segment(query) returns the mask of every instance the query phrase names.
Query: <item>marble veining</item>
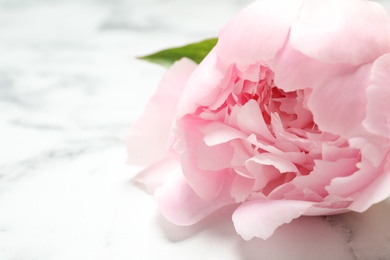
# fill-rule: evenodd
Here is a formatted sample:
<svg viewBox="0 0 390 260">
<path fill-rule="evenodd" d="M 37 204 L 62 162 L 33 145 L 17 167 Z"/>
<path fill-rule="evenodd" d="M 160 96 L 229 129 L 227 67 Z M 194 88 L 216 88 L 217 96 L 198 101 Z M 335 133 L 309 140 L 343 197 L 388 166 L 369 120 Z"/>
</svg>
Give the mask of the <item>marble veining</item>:
<svg viewBox="0 0 390 260">
<path fill-rule="evenodd" d="M 333 216 L 325 216 L 326 220 L 330 225 L 336 229 L 345 236 L 346 242 L 349 247 L 349 251 L 351 254 L 354 260 L 355 260 L 359 259 L 354 250 L 353 243 L 353 231 L 349 225 L 348 226 L 348 222 L 344 222 L 340 224 L 336 222 L 335 221 Z"/>
<path fill-rule="evenodd" d="M 135 57 L 161 49 L 215 36 L 222 25 L 235 13 L 251 1 L 247 0 L 184 1 L 174 0 L 0 0 L 0 228 L 0 259 L 170 259 L 215 259 L 238 260 L 265 259 L 277 260 L 292 259 L 349 259 L 353 260 L 390 259 L 390 200 L 379 203 L 363 214 L 353 213 L 324 217 L 303 217 L 279 228 L 269 240 L 254 239 L 248 242 L 238 237 L 229 218 L 232 208 L 226 207 L 192 227 L 176 227 L 160 216 L 152 198 L 133 184 L 132 179 L 143 168 L 126 165 L 125 135 L 129 125 L 136 119 L 164 72 L 163 68 L 137 60 Z M 390 7 L 388 1 L 380 2 Z"/>
</svg>

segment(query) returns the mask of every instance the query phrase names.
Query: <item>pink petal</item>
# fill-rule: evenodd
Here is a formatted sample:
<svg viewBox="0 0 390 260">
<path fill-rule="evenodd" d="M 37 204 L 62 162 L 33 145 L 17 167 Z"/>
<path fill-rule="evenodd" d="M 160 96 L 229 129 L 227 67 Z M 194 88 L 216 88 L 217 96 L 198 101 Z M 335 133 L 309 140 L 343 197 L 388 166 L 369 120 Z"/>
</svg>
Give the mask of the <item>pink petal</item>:
<svg viewBox="0 0 390 260">
<path fill-rule="evenodd" d="M 252 82 L 258 82 L 259 80 L 259 71 L 261 71 L 261 65 L 259 64 L 252 64 L 245 66 L 240 66 L 240 64 L 238 64 L 236 65 L 237 69 L 237 74 L 240 79 L 248 80 Z"/>
<path fill-rule="evenodd" d="M 281 175 L 280 171 L 274 167 L 273 166 L 261 164 L 256 162 L 251 159 L 247 161 L 246 161 L 245 165 L 247 169 L 255 179 L 255 183 L 253 189 L 253 190 L 264 192 L 262 189 L 270 182 L 280 177 Z"/>
<path fill-rule="evenodd" d="M 233 68 L 228 63 L 224 62 L 216 55 L 214 51 L 211 51 L 202 62 L 195 70 L 189 78 L 179 102 L 177 117 L 180 118 L 186 114 L 193 114 L 198 106 L 209 105 L 218 99 L 219 92 L 214 91 L 224 79 L 225 77 L 230 78 L 230 74 L 228 72 Z"/>
<path fill-rule="evenodd" d="M 378 135 L 388 138 L 390 137 L 390 54 L 387 54 L 375 61 L 373 66 L 372 71 L 370 78 L 370 85 L 367 90 L 367 116 L 363 123 L 366 128 L 371 132 Z"/>
<path fill-rule="evenodd" d="M 280 173 L 293 172 L 298 172 L 298 170 L 294 163 L 290 161 L 273 154 L 269 153 L 262 153 L 255 156 L 248 160 L 248 163 L 251 162 L 262 165 L 267 165 L 275 167 Z"/>
<path fill-rule="evenodd" d="M 370 62 L 385 53 L 390 51 L 390 21 L 385 11 L 381 5 L 372 1 L 341 0 L 313 0 L 309 1 L 305 1 L 299 13 L 299 18 L 292 24 L 291 29 L 290 40 L 293 47 L 297 50 L 308 56 L 321 61 L 331 63 L 339 63 L 360 64 Z"/>
<path fill-rule="evenodd" d="M 252 192 L 254 185 L 254 180 L 239 175 L 235 175 L 234 178 L 230 192 L 232 197 L 234 198 L 236 202 L 241 202 L 245 200 Z"/>
<path fill-rule="evenodd" d="M 223 78 L 210 94 L 202 100 L 199 100 L 199 105 L 202 106 L 206 106 L 211 110 L 215 111 L 222 107 L 231 94 L 235 86 L 235 80 L 237 76 L 236 71 L 233 66 L 230 66 Z M 222 117 L 223 119 L 225 114 L 225 112 Z"/>
<path fill-rule="evenodd" d="M 368 209 L 370 206 L 383 200 L 390 196 L 390 167 L 389 158 L 387 158 L 387 162 L 384 168 L 384 170 L 379 177 L 378 177 L 362 191 L 350 206 L 349 209 L 359 212 L 362 212 Z"/>
<path fill-rule="evenodd" d="M 211 146 L 219 144 L 228 142 L 235 139 L 242 139 L 247 137 L 247 135 L 240 131 L 225 124 L 218 122 L 211 122 L 205 126 L 200 128 L 200 132 L 201 130 L 205 135 L 204 140 L 206 144 L 206 145 Z"/>
<path fill-rule="evenodd" d="M 234 203 L 234 201 L 229 194 L 228 190 L 230 185 L 226 185 L 220 195 L 214 199 L 208 200 L 201 199 L 188 184 L 181 174 L 177 174 L 171 177 L 164 185 L 156 190 L 155 195 L 155 199 L 159 207 L 162 214 L 170 221 L 175 224 L 185 226 L 194 224 L 216 210 L 226 205 Z"/>
<path fill-rule="evenodd" d="M 294 111 L 298 118 L 293 121 L 288 123 L 288 126 L 299 129 L 303 129 L 309 125 L 313 124 L 313 118 L 311 113 L 307 108 L 305 103 L 308 96 L 308 93 L 310 89 L 306 89 L 305 91 L 298 91 L 297 94 L 297 103 L 294 107 Z"/>
<path fill-rule="evenodd" d="M 273 144 L 267 143 L 257 139 L 255 135 L 250 135 L 247 139 L 248 142 L 263 150 L 276 155 L 282 158 L 297 164 L 302 164 L 305 162 L 306 158 L 305 154 L 301 152 L 284 152 L 283 150 L 279 149 Z"/>
<path fill-rule="evenodd" d="M 234 168 L 237 174 L 241 175 L 248 178 L 253 178 L 253 175 L 249 172 L 248 171 L 245 166 L 245 162 L 254 155 L 258 153 L 254 151 L 251 151 L 251 147 L 249 143 L 241 140 L 235 140 L 230 143 L 234 149 L 234 154 L 232 159 L 231 164 Z"/>
<path fill-rule="evenodd" d="M 269 238 L 279 226 L 288 223 L 302 215 L 314 204 L 314 202 L 287 200 L 266 200 L 260 199 L 258 200 L 252 200 L 244 203 L 236 209 L 233 215 L 233 221 L 237 232 L 241 235 L 243 239 L 248 240 L 252 239 L 254 237 L 265 239 Z"/>
<path fill-rule="evenodd" d="M 251 99 L 244 106 L 240 107 L 236 106 L 235 108 L 240 110 L 237 114 L 237 122 L 240 129 L 245 133 L 249 135 L 253 133 L 257 133 L 260 136 L 268 140 L 273 141 L 275 138 L 271 134 L 265 122 L 258 103 L 255 100 Z"/>
<path fill-rule="evenodd" d="M 200 169 L 197 164 L 196 158 L 189 153 L 184 153 L 181 157 L 181 162 L 183 173 L 189 184 L 196 193 L 200 197 L 207 200 L 213 199 L 219 196 L 224 185 L 226 181 L 232 174 L 228 169 L 224 169 L 216 171 Z"/>
<path fill-rule="evenodd" d="M 185 149 L 181 156 L 181 162 L 183 173 L 189 184 L 200 197 L 204 199 L 211 199 L 215 198 L 219 195 L 224 184 L 227 178 L 229 178 L 230 174 L 227 168 L 228 167 L 233 156 L 233 148 L 225 145 L 229 145 L 226 143 L 221 146 L 229 148 L 221 155 L 217 153 L 213 154 L 209 152 L 216 150 L 206 151 L 211 148 L 204 143 L 204 134 L 199 130 L 209 123 L 206 121 L 200 120 L 190 116 L 187 116 L 177 121 L 177 123 L 181 131 L 180 134 L 184 142 Z M 200 168 L 202 167 L 211 169 L 209 170 Z M 220 145 L 217 149 L 218 151 L 221 147 Z M 209 157 L 213 155 L 213 159 Z"/>
<path fill-rule="evenodd" d="M 213 146 L 208 146 L 203 143 L 200 143 L 197 148 L 195 152 L 196 152 L 197 164 L 197 168 L 208 171 L 217 171 L 231 167 L 231 161 L 233 157 L 234 153 L 234 149 L 229 143 L 225 143 Z"/>
<path fill-rule="evenodd" d="M 174 64 L 168 71 L 162 79 L 155 94 L 149 101 L 141 117 L 135 122 L 130 130 L 127 140 L 128 161 L 133 164 L 146 164 L 157 161 L 165 156 L 167 150 L 171 127 L 175 118 L 177 105 L 181 95 L 184 85 L 196 66 L 194 62 L 188 59 L 182 59 Z"/>
<path fill-rule="evenodd" d="M 312 207 L 303 215 L 308 216 L 321 216 L 339 214 L 348 212 L 352 211 L 344 207 L 337 207 L 333 208 L 333 207 L 328 205 L 325 207 L 317 206 L 317 205 Z M 350 204 L 350 202 L 346 201 L 348 202 L 343 202 L 343 204 L 348 203 L 346 204 Z"/>
<path fill-rule="evenodd" d="M 363 137 L 357 137 L 349 139 L 349 143 L 351 147 L 359 150 L 362 155 L 363 160 L 369 160 L 373 165 L 375 167 L 379 166 L 388 152 L 390 146 L 389 139 L 376 136 L 367 136 Z"/>
<path fill-rule="evenodd" d="M 218 55 L 227 61 L 237 63 L 241 65 L 247 65 L 255 63 L 262 62 L 272 59 L 283 46 L 287 38 L 292 22 L 297 16 L 303 0 L 259 0 L 254 2 L 232 19 L 220 33 L 218 43 L 215 50 Z"/>
<path fill-rule="evenodd" d="M 360 67 L 356 70 L 343 74 L 333 78 L 329 78 L 329 82 L 324 83 L 322 86 L 316 87 L 312 92 L 308 104 L 309 108 L 313 115 L 314 121 L 318 126 L 321 131 L 327 132 L 345 137 L 355 136 L 365 132 L 362 125 L 362 122 L 365 117 L 366 92 L 366 88 L 368 85 L 368 78 L 370 70 L 370 64 L 367 64 Z"/>
<path fill-rule="evenodd" d="M 330 145 L 326 143 L 322 143 L 322 156 L 323 160 L 333 162 L 338 160 L 341 158 L 357 158 L 359 155 L 359 149 L 353 149 L 358 147 L 354 146 L 353 147 L 355 148 L 347 147 L 341 147 Z"/>
<path fill-rule="evenodd" d="M 367 186 L 375 185 L 376 181 L 382 173 L 383 169 L 383 165 L 379 167 L 373 167 L 371 163 L 366 161 L 358 164 L 359 170 L 355 173 L 349 176 L 341 176 L 332 180 L 329 186 L 326 187 L 326 189 L 330 195 L 336 195 L 344 198 L 351 197 L 361 197 L 360 193 L 365 190 Z M 386 189 L 388 190 L 389 185 Z"/>
<path fill-rule="evenodd" d="M 141 186 L 149 193 L 153 194 L 158 187 L 162 186 L 164 182 L 168 179 L 170 175 L 180 172 L 181 174 L 181 169 L 180 162 L 176 160 L 171 157 L 167 157 L 155 163 L 148 167 L 137 175 L 133 180 L 133 182 Z"/>
<path fill-rule="evenodd" d="M 309 151 L 314 149 L 316 146 L 315 142 L 312 140 L 300 137 L 296 135 L 286 131 L 283 126 L 282 120 L 278 114 L 279 113 L 272 113 L 271 116 L 271 123 L 276 136 L 278 141 L 282 143 L 283 141 L 285 144 L 289 144 L 291 145 L 290 149 L 286 149 L 287 151 L 291 151 L 300 152 L 303 150 Z"/>
<path fill-rule="evenodd" d="M 269 64 L 270 68 L 275 74 L 274 81 L 277 87 L 287 92 L 301 89 L 314 88 L 321 85 L 323 82 L 342 74 L 351 69 L 351 66 L 346 64 L 330 64 L 319 61 L 304 55 L 300 52 L 292 48 L 291 44 L 287 43 L 285 47 L 280 52 Z"/>
<path fill-rule="evenodd" d="M 313 171 L 309 175 L 301 176 L 296 177 L 295 179 L 291 181 L 291 184 L 295 186 L 297 189 L 302 191 L 303 189 L 308 188 L 315 192 L 319 195 L 324 197 L 329 194 L 325 189 L 326 186 L 330 184 L 333 179 L 337 178 L 351 175 L 358 170 L 356 166 L 358 159 L 356 158 L 341 158 L 338 160 L 333 162 L 320 160 L 315 160 L 315 165 Z"/>
</svg>

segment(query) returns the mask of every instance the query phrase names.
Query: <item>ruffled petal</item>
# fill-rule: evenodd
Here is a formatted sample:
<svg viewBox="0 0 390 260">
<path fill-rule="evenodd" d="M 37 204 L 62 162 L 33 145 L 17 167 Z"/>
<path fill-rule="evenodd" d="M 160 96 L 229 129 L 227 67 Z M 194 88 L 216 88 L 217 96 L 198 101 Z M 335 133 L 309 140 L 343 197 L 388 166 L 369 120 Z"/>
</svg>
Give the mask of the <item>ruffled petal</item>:
<svg viewBox="0 0 390 260">
<path fill-rule="evenodd" d="M 280 173 L 293 172 L 297 173 L 299 171 L 298 170 L 294 163 L 293 163 L 289 160 L 287 160 L 271 153 L 262 153 L 255 156 L 248 160 L 248 163 L 251 162 L 262 165 L 267 165 L 275 167 Z"/>
<path fill-rule="evenodd" d="M 297 50 L 312 58 L 325 62 L 332 63 L 345 63 L 358 65 L 372 61 L 378 57 L 385 53 L 390 52 L 390 20 L 386 12 L 381 5 L 372 1 L 341 0 L 312 0 L 310 1 L 305 1 L 299 13 L 299 18 L 292 24 L 291 29 L 290 40 L 293 47 Z"/>
<path fill-rule="evenodd" d="M 315 160 L 315 165 L 313 171 L 309 175 L 301 176 L 296 177 L 295 179 L 291 181 L 291 184 L 295 186 L 298 190 L 302 191 L 306 188 L 310 189 L 320 196 L 324 197 L 328 194 L 325 187 L 331 183 L 332 179 L 345 176 L 350 176 L 358 170 L 356 166 L 358 159 L 356 158 L 341 158 L 338 160 L 333 162 L 320 160 Z"/>
<path fill-rule="evenodd" d="M 234 203 L 234 201 L 229 194 L 228 190 L 230 186 L 227 184 L 219 196 L 214 199 L 208 200 L 201 199 L 188 184 L 182 175 L 183 174 L 176 174 L 166 181 L 164 185 L 157 189 L 154 196 L 162 214 L 170 221 L 175 224 L 185 226 L 194 224 L 221 207 Z"/>
<path fill-rule="evenodd" d="M 264 62 L 274 58 L 276 54 L 283 46 L 288 36 L 291 23 L 295 19 L 302 4 L 302 0 L 258 0 L 250 5 L 233 18 L 219 34 L 219 40 L 215 50 L 218 55 L 229 62 L 233 62 L 242 65 L 248 65 L 253 63 Z M 277 10 L 277 15 L 274 14 Z"/>
<path fill-rule="evenodd" d="M 236 231 L 241 235 L 244 240 L 249 240 L 255 237 L 266 239 L 271 236 L 278 227 L 284 224 L 288 223 L 302 215 L 314 204 L 314 202 L 287 200 L 266 200 L 260 199 L 258 200 L 252 200 L 244 203 L 237 208 L 233 215 L 233 220 Z"/>
<path fill-rule="evenodd" d="M 139 164 L 144 165 L 150 163 L 155 162 L 164 157 L 167 150 L 170 132 L 171 127 L 175 118 L 177 105 L 184 87 L 189 77 L 197 66 L 194 62 L 188 59 L 184 58 L 173 65 L 168 71 L 162 79 L 155 94 L 149 101 L 142 115 L 132 126 L 129 132 L 127 139 L 128 161 L 133 164 Z"/>
<path fill-rule="evenodd" d="M 273 144 L 267 143 L 257 139 L 255 135 L 250 135 L 246 140 L 251 144 L 265 151 L 276 155 L 279 156 L 279 157 L 297 164 L 302 164 L 304 163 L 306 159 L 306 155 L 303 153 L 299 151 L 300 152 L 286 152 L 282 150 L 277 148 L 275 144 Z"/>
<path fill-rule="evenodd" d="M 371 132 L 378 135 L 388 138 L 390 137 L 390 54 L 388 54 L 383 56 L 374 62 L 370 79 L 370 85 L 367 90 L 367 116 L 363 123 L 366 128 Z"/>
</svg>

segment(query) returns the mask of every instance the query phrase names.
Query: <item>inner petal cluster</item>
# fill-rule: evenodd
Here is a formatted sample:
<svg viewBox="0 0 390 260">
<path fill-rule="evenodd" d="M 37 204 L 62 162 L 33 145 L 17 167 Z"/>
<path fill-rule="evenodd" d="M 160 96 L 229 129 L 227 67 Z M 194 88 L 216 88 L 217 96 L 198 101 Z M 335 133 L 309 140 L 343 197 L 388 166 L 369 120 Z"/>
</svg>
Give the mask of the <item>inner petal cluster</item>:
<svg viewBox="0 0 390 260">
<path fill-rule="evenodd" d="M 208 96 L 209 105 L 199 107 L 194 114 L 182 120 L 188 120 L 188 125 L 196 125 L 199 130 L 198 138 L 203 138 L 203 144 L 196 147 L 191 147 L 191 140 L 195 135 L 184 137 L 187 149 L 197 151 L 188 155 L 202 171 L 225 171 L 225 176 L 231 179 L 231 194 L 238 202 L 260 197 L 265 197 L 273 199 L 300 199 L 321 201 L 329 194 L 326 189 L 334 176 L 348 176 L 357 171 L 356 165 L 360 159 L 358 150 L 350 148 L 346 140 L 338 136 L 323 132 L 316 125 L 307 104 L 311 93 L 310 88 L 289 92 L 284 91 L 274 84 L 274 73 L 267 67 L 260 64 L 256 64 L 243 68 L 236 66 L 231 66 L 230 70 L 215 91 Z M 340 161 L 340 154 L 342 158 L 347 160 Z"/>
</svg>

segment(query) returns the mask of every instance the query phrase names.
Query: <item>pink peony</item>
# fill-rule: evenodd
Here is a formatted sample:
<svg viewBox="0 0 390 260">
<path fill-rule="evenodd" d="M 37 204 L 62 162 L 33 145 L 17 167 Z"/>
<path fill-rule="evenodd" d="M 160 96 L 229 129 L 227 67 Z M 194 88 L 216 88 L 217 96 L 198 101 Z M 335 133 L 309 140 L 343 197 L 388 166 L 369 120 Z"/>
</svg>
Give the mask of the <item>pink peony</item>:
<svg viewBox="0 0 390 260">
<path fill-rule="evenodd" d="M 218 44 L 198 66 L 188 59 L 183 59 L 173 65 L 163 79 L 157 91 L 148 104 L 144 113 L 131 129 L 128 144 L 130 162 L 154 163 L 137 177 L 154 195 L 163 215 L 177 225 L 191 225 L 219 208 L 232 204 L 238 205 L 232 217 L 237 232 L 246 240 L 256 237 L 266 239 L 280 226 L 300 216 L 328 215 L 352 211 L 361 212 L 390 195 L 390 21 L 384 9 L 375 2 L 360 0 L 258 0 L 246 8 L 228 23 L 220 33 Z"/>
</svg>

